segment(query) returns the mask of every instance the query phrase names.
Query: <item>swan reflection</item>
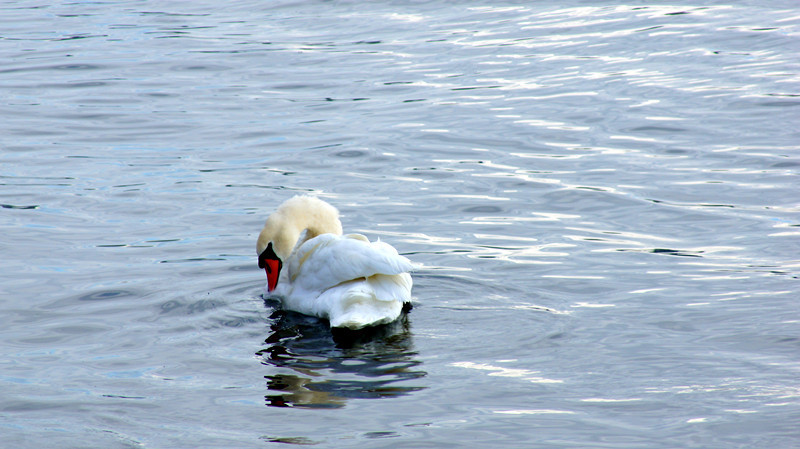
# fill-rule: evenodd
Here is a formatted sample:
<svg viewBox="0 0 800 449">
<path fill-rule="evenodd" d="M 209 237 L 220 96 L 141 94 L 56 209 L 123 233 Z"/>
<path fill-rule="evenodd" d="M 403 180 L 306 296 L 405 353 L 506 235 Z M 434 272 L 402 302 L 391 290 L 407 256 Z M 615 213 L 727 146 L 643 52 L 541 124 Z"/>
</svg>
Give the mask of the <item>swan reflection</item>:
<svg viewBox="0 0 800 449">
<path fill-rule="evenodd" d="M 415 359 L 408 319 L 405 312 L 394 323 L 359 332 L 331 330 L 326 323 L 318 319 L 278 309 L 272 316 L 271 333 L 265 341 L 265 348 L 257 352 L 265 365 L 277 368 L 277 373 L 266 375 L 268 394 L 265 401 L 268 406 L 287 407 L 337 408 L 345 406 L 346 400 L 394 397 L 408 394 L 426 388 L 412 381 L 428 374 L 420 369 L 421 362 Z"/>
</svg>

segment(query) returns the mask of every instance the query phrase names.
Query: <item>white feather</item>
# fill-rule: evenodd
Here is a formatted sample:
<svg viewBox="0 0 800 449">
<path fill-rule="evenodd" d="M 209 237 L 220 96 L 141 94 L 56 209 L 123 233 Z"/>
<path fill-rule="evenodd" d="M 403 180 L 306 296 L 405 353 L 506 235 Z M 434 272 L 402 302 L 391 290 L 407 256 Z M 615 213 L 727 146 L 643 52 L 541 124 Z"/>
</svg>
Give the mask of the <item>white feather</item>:
<svg viewBox="0 0 800 449">
<path fill-rule="evenodd" d="M 369 242 L 364 236 L 356 234 L 342 236 L 323 234 L 306 241 L 296 248 L 285 263 L 275 294 L 282 297 L 284 308 L 302 313 L 329 319 L 332 327 L 347 327 L 353 329 L 390 322 L 398 317 L 402 309 L 402 304 L 411 300 L 412 279 L 408 273 L 414 266 L 407 258 L 400 256 L 394 248 L 384 242 Z"/>
</svg>

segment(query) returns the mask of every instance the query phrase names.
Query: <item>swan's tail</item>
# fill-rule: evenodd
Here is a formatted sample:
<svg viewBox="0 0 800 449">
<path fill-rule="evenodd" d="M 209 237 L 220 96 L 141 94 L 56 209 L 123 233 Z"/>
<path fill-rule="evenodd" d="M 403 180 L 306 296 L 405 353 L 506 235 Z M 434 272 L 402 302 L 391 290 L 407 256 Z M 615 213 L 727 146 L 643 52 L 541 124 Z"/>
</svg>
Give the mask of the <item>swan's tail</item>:
<svg viewBox="0 0 800 449">
<path fill-rule="evenodd" d="M 396 299 L 378 298 L 375 291 L 368 281 L 361 281 L 353 284 L 343 296 L 329 317 L 331 327 L 341 327 L 356 330 L 366 327 L 390 323 L 399 317 L 403 306 L 403 301 Z"/>
</svg>

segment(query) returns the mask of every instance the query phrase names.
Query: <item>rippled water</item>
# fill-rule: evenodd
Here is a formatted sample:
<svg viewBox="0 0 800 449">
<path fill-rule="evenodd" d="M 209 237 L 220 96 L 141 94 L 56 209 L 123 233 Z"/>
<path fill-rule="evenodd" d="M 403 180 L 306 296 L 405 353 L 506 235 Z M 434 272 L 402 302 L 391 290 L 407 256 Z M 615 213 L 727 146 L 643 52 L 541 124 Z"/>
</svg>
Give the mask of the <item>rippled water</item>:
<svg viewBox="0 0 800 449">
<path fill-rule="evenodd" d="M 612 5 L 575 0 L 566 2 L 157 2 L 7 2 L 0 4 L 0 332 L 0 433 L 6 447 L 272 447 L 289 444 L 325 447 L 577 447 L 617 448 L 800 447 L 800 287 L 800 156 L 800 61 L 797 57 L 800 17 L 794 1 Z M 278 304 L 262 298 L 264 277 L 255 263 L 255 237 L 274 206 L 297 192 L 313 192 L 341 209 L 345 229 L 385 240 L 425 267 L 414 274 L 416 304 L 399 322 L 366 335 L 332 334 L 324 322 L 279 310 Z"/>
</svg>

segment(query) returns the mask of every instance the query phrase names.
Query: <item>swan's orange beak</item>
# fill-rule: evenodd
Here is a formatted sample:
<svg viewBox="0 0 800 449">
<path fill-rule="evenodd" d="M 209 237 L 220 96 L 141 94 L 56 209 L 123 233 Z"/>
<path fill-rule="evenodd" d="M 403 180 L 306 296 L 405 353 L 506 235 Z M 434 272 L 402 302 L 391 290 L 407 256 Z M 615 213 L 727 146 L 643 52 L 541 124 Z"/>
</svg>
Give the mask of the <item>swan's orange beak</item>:
<svg viewBox="0 0 800 449">
<path fill-rule="evenodd" d="M 265 269 L 267 277 L 267 281 L 268 292 L 272 292 L 277 285 L 280 272 L 281 268 L 281 261 L 278 259 L 265 259 Z"/>
<path fill-rule="evenodd" d="M 259 254 L 258 261 L 259 268 L 265 269 L 267 280 L 267 284 L 268 292 L 272 292 L 276 288 L 282 266 L 282 262 L 279 257 L 277 257 L 272 246 L 272 242 L 270 242 L 263 252 Z"/>
</svg>

